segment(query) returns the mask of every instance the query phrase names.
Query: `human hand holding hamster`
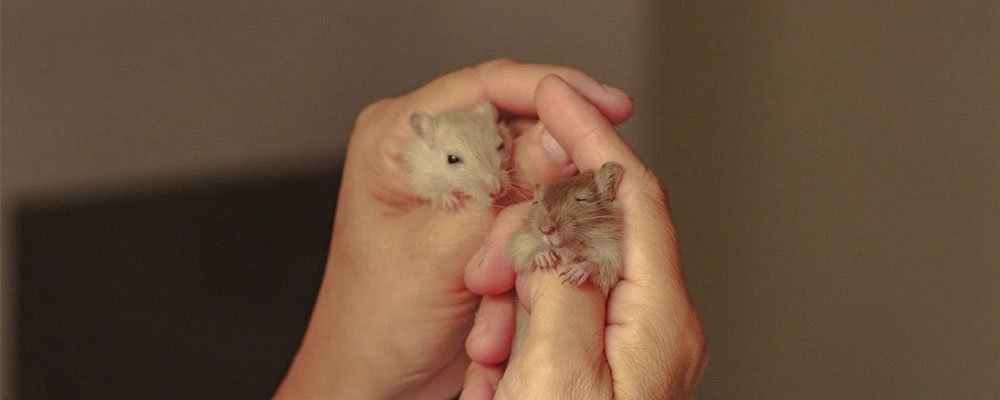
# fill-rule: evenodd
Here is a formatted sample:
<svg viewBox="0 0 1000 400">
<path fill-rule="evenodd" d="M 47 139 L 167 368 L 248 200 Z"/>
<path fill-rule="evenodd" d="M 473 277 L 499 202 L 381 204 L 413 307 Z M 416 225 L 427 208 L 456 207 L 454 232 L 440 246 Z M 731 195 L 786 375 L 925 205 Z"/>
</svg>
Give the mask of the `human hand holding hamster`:
<svg viewBox="0 0 1000 400">
<path fill-rule="evenodd" d="M 537 115 L 534 99 L 536 86 L 546 75 L 558 74 L 577 89 L 609 119 L 619 123 L 631 116 L 632 104 L 627 95 L 603 85 L 579 71 L 563 67 L 527 64 L 497 60 L 445 75 L 411 93 L 372 104 L 359 115 L 351 137 L 344 168 L 326 271 L 305 337 L 275 399 L 326 398 L 349 399 L 444 399 L 459 393 L 469 361 L 463 347 L 481 297 L 465 288 L 463 281 L 467 264 L 477 264 L 486 253 L 480 252 L 483 237 L 495 219 L 496 209 L 475 201 L 453 210 L 431 207 L 412 192 L 403 160 L 408 145 L 419 138 L 411 116 L 418 111 L 437 117 L 448 110 L 472 110 L 488 101 L 500 111 L 531 117 Z M 519 169 L 530 172 L 513 180 L 554 180 L 571 175 L 575 170 L 565 153 L 552 152 L 551 139 L 538 125 L 532 125 L 516 140 L 513 157 Z"/>
<path fill-rule="evenodd" d="M 640 162 L 606 119 L 564 80 L 550 75 L 540 83 L 534 96 L 539 117 L 555 140 L 566 150 L 580 170 L 595 170 L 611 160 L 621 165 L 623 172 L 615 198 L 624 214 L 622 277 L 606 296 L 597 285 L 570 286 L 557 274 L 546 270 L 517 274 L 506 254 L 510 239 L 532 207 L 527 202 L 504 209 L 497 218 L 485 241 L 487 247 L 483 261 L 467 270 L 466 285 L 484 298 L 465 346 L 473 364 L 468 368 L 462 400 L 504 399 L 662 399 L 689 398 L 707 363 L 707 349 L 700 322 L 686 290 L 667 202 L 667 196 L 656 177 Z M 517 351 L 509 361 L 517 307 L 530 314 L 530 322 Z M 515 286 L 520 305 L 515 305 L 506 293 Z"/>
</svg>

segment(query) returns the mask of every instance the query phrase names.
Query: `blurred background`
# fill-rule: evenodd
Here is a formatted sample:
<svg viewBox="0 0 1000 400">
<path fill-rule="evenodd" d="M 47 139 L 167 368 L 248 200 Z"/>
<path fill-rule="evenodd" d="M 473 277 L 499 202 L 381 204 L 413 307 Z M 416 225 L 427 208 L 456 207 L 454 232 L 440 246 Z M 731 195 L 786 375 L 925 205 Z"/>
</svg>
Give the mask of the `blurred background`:
<svg viewBox="0 0 1000 400">
<path fill-rule="evenodd" d="M 356 114 L 371 101 L 409 91 L 441 73 L 500 56 L 575 66 L 635 96 L 636 116 L 620 130 L 668 185 L 690 288 L 704 322 L 713 357 L 698 394 L 700 399 L 907 398 L 1000 398 L 1000 58 L 1000 6 L 994 1 L 807 2 L 768 0 L 748 4 L 678 1 L 439 3 L 312 1 L 80 1 L 4 0 L 0 6 L 2 53 L 2 390 L 4 399 L 268 398 L 281 378 L 301 337 L 320 281 L 344 148 Z"/>
</svg>

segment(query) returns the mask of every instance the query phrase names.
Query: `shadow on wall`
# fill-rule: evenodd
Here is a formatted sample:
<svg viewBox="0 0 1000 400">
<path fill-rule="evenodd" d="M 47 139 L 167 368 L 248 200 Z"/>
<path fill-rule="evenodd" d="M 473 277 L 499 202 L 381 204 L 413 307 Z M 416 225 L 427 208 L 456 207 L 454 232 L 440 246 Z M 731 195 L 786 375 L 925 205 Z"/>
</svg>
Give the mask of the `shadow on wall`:
<svg viewBox="0 0 1000 400">
<path fill-rule="evenodd" d="M 26 202 L 17 209 L 15 232 L 18 239 L 16 274 L 20 295 L 15 312 L 19 348 L 15 365 L 19 397 L 27 399 L 99 398 L 103 399 L 180 398 L 246 399 L 270 397 L 285 373 L 304 332 L 324 269 L 339 176 L 316 171 L 240 182 L 205 182 L 128 195 L 111 194 L 89 199 Z M 339 165 L 325 171 L 340 171 Z"/>
</svg>

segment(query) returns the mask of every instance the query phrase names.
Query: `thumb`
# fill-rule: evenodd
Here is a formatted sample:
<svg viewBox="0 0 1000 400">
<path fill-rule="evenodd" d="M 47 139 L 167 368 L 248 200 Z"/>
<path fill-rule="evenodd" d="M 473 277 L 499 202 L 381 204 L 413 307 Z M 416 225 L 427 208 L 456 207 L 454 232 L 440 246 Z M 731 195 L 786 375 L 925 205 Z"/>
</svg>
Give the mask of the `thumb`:
<svg viewBox="0 0 1000 400">
<path fill-rule="evenodd" d="M 605 298 L 602 292 L 592 285 L 581 287 L 564 284 L 558 274 L 552 271 L 518 275 L 517 286 L 520 305 L 526 312 L 518 313 L 518 319 L 529 317 L 523 339 L 510 359 L 505 373 L 497 392 L 498 398 L 505 394 L 520 394 L 510 398 L 612 398 L 612 382 L 605 354 Z M 518 320 L 518 326 L 526 321 Z"/>
<path fill-rule="evenodd" d="M 517 350 L 510 359 L 503 379 L 497 391 L 497 398 L 590 398 L 593 394 L 600 398 L 610 398 L 612 382 L 605 355 L 605 295 L 593 285 L 576 286 L 564 284 L 555 271 L 539 271 L 517 275 L 516 279 L 506 251 L 510 234 L 522 223 L 530 208 L 528 204 L 522 203 L 503 209 L 486 238 L 482 255 L 473 260 L 467 268 L 465 282 L 472 292 L 488 295 L 502 294 L 515 286 L 519 299 L 519 307 L 527 312 L 517 312 L 518 326 L 528 317 L 527 328 Z M 501 316 L 500 313 L 515 314 L 514 307 L 493 307 L 488 313 L 491 320 L 490 330 L 506 330 L 505 334 L 472 330 L 476 335 L 474 348 L 469 348 L 471 358 L 481 362 L 491 362 L 510 351 L 510 321 L 514 315 Z"/>
</svg>

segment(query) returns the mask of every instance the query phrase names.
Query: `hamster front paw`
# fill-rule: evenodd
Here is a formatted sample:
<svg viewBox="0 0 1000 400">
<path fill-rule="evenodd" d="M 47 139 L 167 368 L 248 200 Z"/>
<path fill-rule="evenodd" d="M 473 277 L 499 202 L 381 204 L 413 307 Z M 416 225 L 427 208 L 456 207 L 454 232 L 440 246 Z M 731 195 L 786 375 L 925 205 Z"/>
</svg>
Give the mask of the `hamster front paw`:
<svg viewBox="0 0 1000 400">
<path fill-rule="evenodd" d="M 582 263 L 577 263 L 565 266 L 560 275 L 564 284 L 568 283 L 579 286 L 586 282 L 591 274 L 591 268 L 590 263 L 584 262 Z"/>
<path fill-rule="evenodd" d="M 535 255 L 534 260 L 535 266 L 540 269 L 547 269 L 554 268 L 559 262 L 559 258 L 557 254 L 551 249 L 541 251 Z"/>
<path fill-rule="evenodd" d="M 454 211 L 459 209 L 462 205 L 463 200 L 461 195 L 456 192 L 449 192 L 442 195 L 438 203 L 441 208 L 447 211 Z"/>
</svg>

